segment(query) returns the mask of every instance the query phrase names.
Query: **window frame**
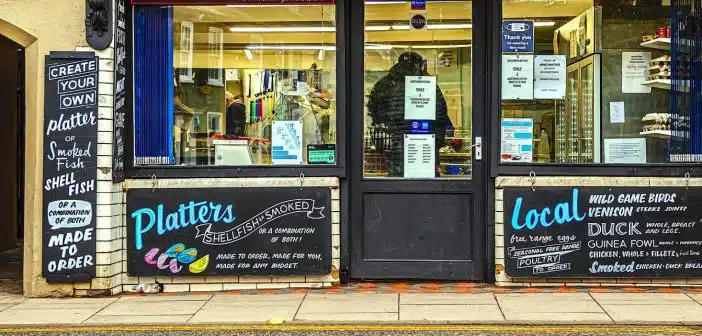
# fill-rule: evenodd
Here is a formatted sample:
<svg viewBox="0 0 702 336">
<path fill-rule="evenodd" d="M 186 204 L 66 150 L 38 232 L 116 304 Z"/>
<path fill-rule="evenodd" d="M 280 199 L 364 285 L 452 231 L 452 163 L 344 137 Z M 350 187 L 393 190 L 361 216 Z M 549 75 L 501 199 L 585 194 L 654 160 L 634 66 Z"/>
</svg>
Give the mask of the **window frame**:
<svg viewBox="0 0 702 336">
<path fill-rule="evenodd" d="M 208 85 L 222 87 L 224 86 L 223 65 L 223 41 L 224 31 L 220 28 L 209 26 L 208 31 L 208 77 L 207 81 Z M 213 73 L 217 74 L 217 77 L 210 77 Z M 219 41 L 215 41 L 216 38 Z"/>
<path fill-rule="evenodd" d="M 132 104 L 129 112 L 125 117 L 125 151 L 125 177 L 137 179 L 150 178 L 226 178 L 249 177 L 336 177 L 343 178 L 347 176 L 347 121 L 348 101 L 346 94 L 349 85 L 347 71 L 348 58 L 346 54 L 349 43 L 349 21 L 346 15 L 349 11 L 349 0 L 325 0 L 316 2 L 306 3 L 310 5 L 324 5 L 335 6 L 336 48 L 335 62 L 336 82 L 336 163 L 325 165 L 310 164 L 300 165 L 256 165 L 234 166 L 200 166 L 134 165 L 134 147 L 135 143 L 133 126 L 134 110 L 134 70 L 133 61 L 129 62 L 128 74 L 132 76 L 127 82 L 127 89 L 128 98 Z M 207 1 L 206 4 L 193 1 L 164 0 L 159 2 L 146 5 L 132 4 L 127 8 L 127 35 L 131 38 L 127 39 L 127 56 L 134 58 L 134 42 L 133 15 L 137 6 L 146 6 L 155 5 L 162 6 L 213 5 L 242 4 L 242 0 L 217 0 Z"/>
<path fill-rule="evenodd" d="M 180 65 L 179 72 L 179 81 L 185 83 L 194 83 L 193 76 L 193 65 L 194 26 L 193 22 L 183 21 L 180 28 L 181 34 L 180 42 L 179 61 Z M 184 35 L 183 32 L 184 28 L 188 28 L 189 32 L 187 38 L 188 39 L 184 39 Z M 187 40 L 187 44 L 185 45 L 187 49 L 183 51 L 184 41 Z M 183 62 L 183 56 L 186 55 L 186 62 Z M 181 73 L 185 69 L 185 74 Z M 183 67 L 184 64 L 187 67 Z"/>
<path fill-rule="evenodd" d="M 488 89 L 487 96 L 489 120 L 489 149 L 488 147 L 490 177 L 509 176 L 529 176 L 532 172 L 538 176 L 610 176 L 614 177 L 629 176 L 678 177 L 684 179 L 687 173 L 691 177 L 702 177 L 702 163 L 663 163 L 629 164 L 581 163 L 550 163 L 546 164 L 530 163 L 504 163 L 500 161 L 501 131 L 500 123 L 501 117 L 501 78 L 502 74 L 501 63 L 502 50 L 501 39 L 502 10 L 503 6 L 502 1 L 487 1 L 489 9 L 488 36 L 488 44 L 486 52 L 489 74 L 486 85 Z M 603 139 L 601 136 L 598 142 L 603 143 Z M 602 72 L 601 68 L 595 70 Z"/>
</svg>

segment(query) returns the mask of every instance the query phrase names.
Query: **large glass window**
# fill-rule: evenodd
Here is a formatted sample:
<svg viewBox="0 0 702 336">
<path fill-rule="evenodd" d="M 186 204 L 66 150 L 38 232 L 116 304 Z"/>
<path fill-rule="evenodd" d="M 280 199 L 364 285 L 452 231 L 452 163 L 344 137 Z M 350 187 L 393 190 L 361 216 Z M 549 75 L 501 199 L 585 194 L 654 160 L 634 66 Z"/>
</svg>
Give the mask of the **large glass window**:
<svg viewBox="0 0 702 336">
<path fill-rule="evenodd" d="M 413 10 L 410 1 L 367 1 L 365 7 L 365 114 L 364 177 L 422 178 L 470 178 L 472 174 L 472 68 L 471 53 L 472 5 L 470 1 L 426 1 L 426 9 Z"/>
<path fill-rule="evenodd" d="M 699 162 L 702 145 L 702 129 L 689 127 L 702 117 L 699 98 L 700 88 L 689 83 L 700 81 L 698 46 L 689 47 L 689 38 L 700 34 L 691 22 L 698 13 L 683 5 L 672 7 L 669 1 L 602 1 L 576 0 L 561 2 L 534 0 L 503 0 L 501 90 L 500 157 L 501 163 L 547 163 L 584 164 L 589 163 L 636 164 L 676 162 Z"/>
<path fill-rule="evenodd" d="M 137 6 L 135 13 L 135 104 L 134 127 L 135 165 L 166 165 L 207 166 L 336 164 L 336 34 L 334 5 L 260 5 L 178 6 Z"/>
</svg>

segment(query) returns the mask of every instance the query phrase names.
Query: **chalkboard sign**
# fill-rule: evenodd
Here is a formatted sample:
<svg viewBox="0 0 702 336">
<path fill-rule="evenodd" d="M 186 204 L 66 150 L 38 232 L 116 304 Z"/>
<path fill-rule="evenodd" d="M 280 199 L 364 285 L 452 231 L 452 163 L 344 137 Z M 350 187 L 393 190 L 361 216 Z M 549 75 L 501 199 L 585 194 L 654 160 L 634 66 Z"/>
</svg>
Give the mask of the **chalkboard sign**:
<svg viewBox="0 0 702 336">
<path fill-rule="evenodd" d="M 237 275 L 323 275 L 331 272 L 331 225 L 330 188 L 214 188 L 210 189 L 130 189 L 127 193 L 127 212 L 128 274 L 138 276 Z"/>
<path fill-rule="evenodd" d="M 43 274 L 48 282 L 62 282 L 85 281 L 95 277 L 95 244 L 97 157 L 97 111 L 99 63 L 93 52 L 53 52 L 46 58 L 45 73 L 43 183 Z"/>
<path fill-rule="evenodd" d="M 537 188 L 534 192 L 529 188 L 513 188 L 504 190 L 504 256 L 507 274 L 512 277 L 614 277 L 618 278 L 637 277 L 689 277 L 702 276 L 702 188 L 642 187 L 576 187 L 572 188 Z"/>
<path fill-rule="evenodd" d="M 126 93 L 128 61 L 126 48 L 127 32 L 127 17 L 126 13 L 127 7 L 126 0 L 115 0 L 116 17 L 114 55 L 114 102 L 113 125 L 113 155 L 112 174 L 113 182 L 124 182 L 124 145 L 125 117 L 130 105 Z"/>
</svg>

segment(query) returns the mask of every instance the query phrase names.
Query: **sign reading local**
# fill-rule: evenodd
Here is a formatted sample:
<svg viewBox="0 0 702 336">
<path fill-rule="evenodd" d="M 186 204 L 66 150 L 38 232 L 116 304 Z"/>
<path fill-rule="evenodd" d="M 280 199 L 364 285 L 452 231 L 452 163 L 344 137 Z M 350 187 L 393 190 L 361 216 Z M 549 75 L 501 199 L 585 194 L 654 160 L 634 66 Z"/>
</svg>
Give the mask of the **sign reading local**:
<svg viewBox="0 0 702 336">
<path fill-rule="evenodd" d="M 502 22 L 502 53 L 534 53 L 534 22 L 530 20 L 507 20 Z"/>
<path fill-rule="evenodd" d="M 326 275 L 331 271 L 331 192 L 329 188 L 272 188 L 161 189 L 130 189 L 127 193 L 127 212 L 128 274 L 138 276 L 173 275 Z"/>
<path fill-rule="evenodd" d="M 96 275 L 95 263 L 96 241 L 95 242 L 97 158 L 97 105 L 98 83 L 98 59 L 93 53 L 75 52 L 52 52 L 46 59 L 45 76 L 43 182 L 43 222 L 42 273 L 48 282 L 62 282 L 87 281 Z"/>
<path fill-rule="evenodd" d="M 613 277 L 620 278 L 643 277 L 702 277 L 702 188 L 648 187 L 557 187 L 553 188 L 508 188 L 504 190 L 504 254 L 506 274 L 511 277 Z"/>
</svg>

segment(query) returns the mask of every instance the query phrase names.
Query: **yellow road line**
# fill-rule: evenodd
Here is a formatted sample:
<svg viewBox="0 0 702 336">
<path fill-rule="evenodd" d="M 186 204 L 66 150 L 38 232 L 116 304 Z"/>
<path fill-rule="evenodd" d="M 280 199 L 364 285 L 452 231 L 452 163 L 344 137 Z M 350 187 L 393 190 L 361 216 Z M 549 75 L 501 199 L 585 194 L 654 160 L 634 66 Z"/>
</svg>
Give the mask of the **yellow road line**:
<svg viewBox="0 0 702 336">
<path fill-rule="evenodd" d="M 50 333 L 69 332 L 136 332 L 159 331 L 485 331 L 508 332 L 588 332 L 611 333 L 633 332 L 644 333 L 669 333 L 673 334 L 690 333 L 702 333 L 702 328 L 678 326 L 590 326 L 530 326 L 508 325 L 396 325 L 389 324 L 383 325 L 348 325 L 340 324 L 332 325 L 292 324 L 290 325 L 182 325 L 140 326 L 136 325 L 126 326 L 91 326 L 57 327 L 53 328 L 47 327 L 28 327 L 0 328 L 0 333 L 17 333 L 40 332 Z"/>
</svg>

